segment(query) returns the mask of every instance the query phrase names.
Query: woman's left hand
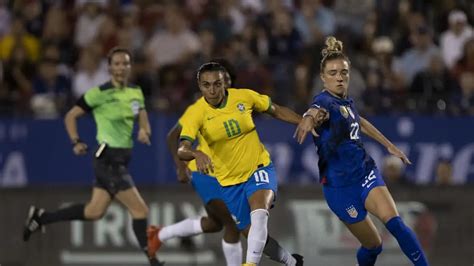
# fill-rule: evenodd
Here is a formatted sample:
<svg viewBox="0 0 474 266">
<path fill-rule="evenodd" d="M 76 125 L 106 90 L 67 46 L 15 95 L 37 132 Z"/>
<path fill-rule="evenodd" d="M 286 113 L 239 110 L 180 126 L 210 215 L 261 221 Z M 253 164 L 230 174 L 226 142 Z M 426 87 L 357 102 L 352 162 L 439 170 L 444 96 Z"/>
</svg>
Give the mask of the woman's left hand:
<svg viewBox="0 0 474 266">
<path fill-rule="evenodd" d="M 394 145 L 391 145 L 391 146 L 387 148 L 388 152 L 393 155 L 399 158 L 406 164 L 411 164 L 411 162 L 405 154 Z"/>
<path fill-rule="evenodd" d="M 143 129 L 139 129 L 137 139 L 139 142 L 147 145 L 151 145 L 150 136 L 150 134 Z"/>
</svg>

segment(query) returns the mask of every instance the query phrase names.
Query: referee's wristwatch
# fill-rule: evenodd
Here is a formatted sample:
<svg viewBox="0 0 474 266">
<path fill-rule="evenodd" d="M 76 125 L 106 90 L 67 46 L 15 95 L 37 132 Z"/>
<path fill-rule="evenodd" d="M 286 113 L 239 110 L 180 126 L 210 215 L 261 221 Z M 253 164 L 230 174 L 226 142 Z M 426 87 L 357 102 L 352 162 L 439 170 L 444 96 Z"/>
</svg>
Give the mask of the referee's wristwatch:
<svg viewBox="0 0 474 266">
<path fill-rule="evenodd" d="M 76 139 L 72 140 L 72 145 L 73 147 L 79 143 L 83 143 L 83 141 L 79 138 L 74 138 Z"/>
</svg>

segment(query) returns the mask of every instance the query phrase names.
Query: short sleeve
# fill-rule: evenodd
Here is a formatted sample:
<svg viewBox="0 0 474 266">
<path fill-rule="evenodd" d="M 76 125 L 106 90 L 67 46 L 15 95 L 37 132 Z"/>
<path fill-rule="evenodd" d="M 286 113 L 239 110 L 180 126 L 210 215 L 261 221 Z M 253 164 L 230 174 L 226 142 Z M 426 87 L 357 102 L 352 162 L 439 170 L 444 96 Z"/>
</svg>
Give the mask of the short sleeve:
<svg viewBox="0 0 474 266">
<path fill-rule="evenodd" d="M 182 130 L 181 129 L 180 140 L 187 140 L 193 143 L 196 139 L 202 122 L 201 112 L 197 109 L 195 105 L 191 105 L 193 106 L 188 107 L 185 112 L 180 118 L 178 122 L 181 126 Z"/>
<path fill-rule="evenodd" d="M 139 100 L 139 108 L 141 109 L 145 109 L 145 100 L 142 89 L 139 86 L 138 91 L 139 91 L 138 93 L 139 97 L 138 102 Z"/>
<path fill-rule="evenodd" d="M 316 108 L 318 109 L 323 108 L 328 109 L 328 103 L 326 98 L 321 94 L 319 94 L 314 97 L 312 102 L 310 108 Z"/>
<path fill-rule="evenodd" d="M 252 90 L 247 89 L 246 92 L 249 98 L 253 105 L 253 109 L 258 112 L 266 112 L 271 108 L 272 102 L 270 97 L 266 95 L 260 94 Z"/>
<path fill-rule="evenodd" d="M 100 89 L 96 87 L 89 90 L 83 95 L 84 100 L 86 105 L 89 106 L 90 109 L 94 109 L 95 108 L 101 104 L 101 99 L 102 99 L 101 95 L 101 91 Z"/>
</svg>

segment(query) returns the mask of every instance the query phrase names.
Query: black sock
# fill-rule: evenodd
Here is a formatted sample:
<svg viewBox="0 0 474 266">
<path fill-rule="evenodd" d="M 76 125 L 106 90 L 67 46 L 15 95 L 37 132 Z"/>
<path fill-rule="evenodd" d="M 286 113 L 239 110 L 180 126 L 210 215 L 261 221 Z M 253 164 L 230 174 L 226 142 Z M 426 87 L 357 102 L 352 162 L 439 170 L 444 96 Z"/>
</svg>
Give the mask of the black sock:
<svg viewBox="0 0 474 266">
<path fill-rule="evenodd" d="M 147 251 L 147 232 L 146 234 L 147 226 L 147 219 L 133 219 L 133 228 L 135 235 L 142 250 L 146 253 Z"/>
<path fill-rule="evenodd" d="M 53 212 L 44 212 L 40 217 L 40 223 L 46 225 L 44 224 L 48 224 L 60 221 L 81 220 L 85 220 L 84 212 L 85 206 L 84 204 L 75 204 L 65 208 L 59 209 Z"/>
</svg>

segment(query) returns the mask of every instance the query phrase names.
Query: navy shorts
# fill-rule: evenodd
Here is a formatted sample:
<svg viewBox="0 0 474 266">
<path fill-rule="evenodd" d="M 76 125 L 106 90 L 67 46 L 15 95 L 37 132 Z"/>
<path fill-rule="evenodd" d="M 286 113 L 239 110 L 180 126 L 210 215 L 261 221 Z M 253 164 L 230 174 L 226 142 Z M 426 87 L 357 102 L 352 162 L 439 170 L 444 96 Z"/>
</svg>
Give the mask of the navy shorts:
<svg viewBox="0 0 474 266">
<path fill-rule="evenodd" d="M 246 182 L 229 186 L 221 187 L 222 195 L 227 206 L 239 230 L 243 230 L 250 225 L 250 215 L 251 209 L 248 200 L 257 190 L 273 190 L 275 200 L 278 188 L 277 176 L 275 169 L 271 162 L 268 166 L 259 168 L 253 173 Z"/>
<path fill-rule="evenodd" d="M 364 220 L 367 214 L 367 211 L 365 207 L 365 201 L 370 191 L 374 188 L 380 186 L 385 186 L 384 181 L 379 171 L 375 168 L 363 179 L 358 183 L 349 186 L 341 187 L 337 187 L 323 186 L 323 191 L 329 208 L 344 222 L 350 224 L 356 223 Z"/>
<path fill-rule="evenodd" d="M 217 180 L 213 177 L 199 172 L 192 172 L 192 176 L 191 183 L 193 187 L 200 197 L 204 204 L 206 204 L 210 201 L 214 199 L 218 199 L 223 200 L 221 193 L 220 185 Z"/>
</svg>

